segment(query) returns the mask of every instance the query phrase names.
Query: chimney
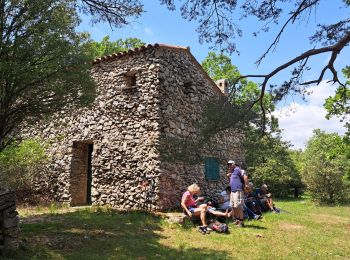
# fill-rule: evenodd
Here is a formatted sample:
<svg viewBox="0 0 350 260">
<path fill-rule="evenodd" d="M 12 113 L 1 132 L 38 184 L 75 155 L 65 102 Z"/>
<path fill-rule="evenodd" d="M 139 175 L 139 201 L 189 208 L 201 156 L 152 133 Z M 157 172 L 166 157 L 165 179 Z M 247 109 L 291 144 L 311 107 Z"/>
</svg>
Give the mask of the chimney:
<svg viewBox="0 0 350 260">
<path fill-rule="evenodd" d="M 218 87 L 224 94 L 228 95 L 228 80 L 226 79 L 222 79 L 218 80 L 215 82 Z"/>
</svg>

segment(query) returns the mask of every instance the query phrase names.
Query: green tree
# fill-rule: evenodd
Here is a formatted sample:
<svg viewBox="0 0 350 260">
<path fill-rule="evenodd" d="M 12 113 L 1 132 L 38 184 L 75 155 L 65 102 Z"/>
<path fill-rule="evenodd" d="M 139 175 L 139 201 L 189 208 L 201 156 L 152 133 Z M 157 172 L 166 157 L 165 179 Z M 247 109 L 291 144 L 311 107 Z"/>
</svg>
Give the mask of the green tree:
<svg viewBox="0 0 350 260">
<path fill-rule="evenodd" d="M 238 68 L 231 63 L 231 59 L 226 55 L 210 52 L 203 62 L 202 66 L 214 80 L 223 79 L 227 79 L 229 83 L 229 88 L 234 88 L 231 92 L 227 103 L 210 103 L 204 111 L 206 116 L 205 118 L 207 122 L 206 127 L 210 126 L 209 130 L 205 129 L 214 133 L 222 129 L 234 126 L 244 130 L 246 138 L 244 146 L 246 153 L 246 161 L 251 179 L 258 185 L 265 183 L 269 185 L 277 196 L 284 196 L 290 194 L 292 188 L 298 191 L 302 186 L 300 176 L 288 152 L 289 147 L 287 143 L 283 142 L 279 134 L 278 121 L 273 117 L 265 121 L 260 105 L 255 103 L 253 107 L 248 106 L 260 95 L 258 85 L 245 79 L 241 79 L 239 85 L 231 85 L 240 75 Z M 274 111 L 275 107 L 271 97 L 268 94 L 264 101 L 264 107 L 269 109 L 270 113 Z M 265 128 L 265 124 L 269 130 L 263 137 L 257 126 Z"/>
<path fill-rule="evenodd" d="M 282 141 L 280 136 L 276 133 L 262 136 L 258 134 L 252 129 L 246 133 L 246 140 L 245 144 L 246 156 L 246 160 L 251 179 L 258 187 L 264 183 L 265 183 L 270 187 L 274 195 L 284 197 L 282 196 L 292 195 L 297 196 L 301 194 L 303 186 L 299 172 L 289 152 L 289 144 Z"/>
<path fill-rule="evenodd" d="M 135 38 L 118 39 L 115 41 L 110 41 L 110 40 L 109 36 L 105 36 L 100 42 L 93 41 L 91 40 L 84 44 L 84 46 L 92 59 L 94 59 L 98 57 L 109 55 L 113 53 L 125 51 L 133 48 L 137 48 L 142 46 L 146 44 L 140 40 L 141 39 Z"/>
<path fill-rule="evenodd" d="M 32 1 L 20 0 L 12 1 L 1 1 L 0 10 L 0 33 L 1 37 L 0 48 L 0 151 L 4 148 L 7 142 L 17 135 L 24 123 L 29 124 L 66 106 L 78 106 L 88 104 L 94 97 L 95 85 L 89 74 L 90 60 L 82 46 L 86 39 L 83 35 L 76 33 L 75 28 L 78 24 L 79 20 L 75 7 L 70 1 L 59 1 L 39 0 Z"/>
<path fill-rule="evenodd" d="M 159 0 L 171 10 L 175 10 L 176 5 L 180 5 L 181 14 L 184 19 L 198 23 L 197 31 L 199 35 L 199 41 L 212 44 L 216 48 L 229 53 L 238 52 L 236 42 L 246 32 L 242 32 L 241 25 L 252 18 L 256 25 L 256 31 L 251 33 L 257 37 L 265 32 L 273 35 L 266 49 L 255 63 L 259 66 L 269 55 L 278 50 L 278 45 L 285 32 L 292 26 L 303 24 L 310 26 L 318 25 L 312 28 L 313 33 L 309 36 L 310 46 L 309 50 L 300 50 L 300 54 L 283 62 L 270 71 L 257 75 L 253 72 L 240 78 L 253 78 L 260 81 L 260 93 L 252 103 L 260 102 L 263 114 L 265 114 L 263 100 L 267 91 L 272 92 L 274 100 L 281 100 L 290 94 L 296 94 L 305 95 L 305 87 L 316 84 L 320 84 L 327 74 L 326 71 L 330 72 L 332 82 L 342 84 L 338 76 L 337 68 L 334 64 L 339 57 L 345 53 L 341 51 L 350 45 L 350 20 L 348 15 L 337 15 L 335 19 L 331 20 L 321 14 L 328 7 L 329 1 L 323 0 L 258 0 L 254 1 L 222 0 L 195 0 L 189 1 Z M 320 68 L 314 79 L 306 81 L 302 74 L 311 68 L 310 61 L 314 56 L 328 54 L 328 59 L 324 66 Z M 278 84 L 271 84 L 271 79 L 284 70 L 289 70 L 290 74 L 285 81 Z M 350 1 L 344 0 L 332 1 L 332 6 L 345 9 L 349 8 Z M 348 99 L 346 92 L 342 90 L 339 94 Z M 272 34 L 270 29 L 275 29 L 276 33 Z M 310 23 L 311 17 L 316 23 Z M 299 34 L 293 37 L 298 38 Z"/>
<path fill-rule="evenodd" d="M 341 121 L 345 123 L 345 127 L 346 127 L 348 131 L 347 134 L 350 135 L 350 116 L 349 118 L 350 110 L 350 91 L 349 87 L 350 81 L 350 67 L 348 66 L 343 69 L 343 72 L 344 76 L 347 80 L 346 83 L 337 87 L 336 93 L 332 97 L 328 97 L 324 105 L 327 111 L 327 116 L 326 116 L 328 119 L 334 116 L 340 117 Z"/>
<path fill-rule="evenodd" d="M 143 11 L 143 6 L 139 0 L 40 0 L 2 0 L 0 4 L 0 33 L 1 37 L 0 46 L 0 151 L 5 147 L 7 143 L 17 136 L 23 123 L 30 124 L 50 114 L 67 106 L 86 105 L 92 101 L 94 97 L 95 86 L 88 72 L 91 65 L 91 53 L 87 52 L 86 43 L 88 39 L 87 34 L 80 34 L 75 31 L 80 22 L 78 12 L 88 15 L 92 23 L 107 22 L 113 27 L 120 27 L 129 23 L 131 17 L 138 17 Z M 123 42 L 123 44 L 134 44 L 133 40 L 130 42 Z"/>
<path fill-rule="evenodd" d="M 303 177 L 308 189 L 310 192 L 313 199 L 322 203 L 338 203 L 347 201 L 350 197 L 349 191 L 350 177 L 350 163 L 349 144 L 342 139 L 338 134 L 328 134 L 318 129 L 314 131 L 314 136 L 308 141 L 305 152 L 305 164 L 303 172 Z"/>
<path fill-rule="evenodd" d="M 216 121 L 231 122 L 236 124 L 247 125 L 253 124 L 261 129 L 267 128 L 272 130 L 278 127 L 278 120 L 272 115 L 268 118 L 265 117 L 265 111 L 273 112 L 275 108 L 271 95 L 266 95 L 263 106 L 255 101 L 261 93 L 257 84 L 251 81 L 244 79 L 239 80 L 239 84 L 233 84 L 241 75 L 237 67 L 231 63 L 231 58 L 223 54 L 217 54 L 214 52 L 209 52 L 207 56 L 202 63 L 202 66 L 213 80 L 226 79 L 228 82 L 230 93 L 228 100 L 230 105 L 225 104 L 225 100 L 219 100 L 215 103 L 210 105 L 209 110 L 213 110 L 212 115 L 208 120 L 208 122 L 212 122 L 213 126 L 221 124 Z M 214 109 L 219 106 L 219 109 Z"/>
</svg>

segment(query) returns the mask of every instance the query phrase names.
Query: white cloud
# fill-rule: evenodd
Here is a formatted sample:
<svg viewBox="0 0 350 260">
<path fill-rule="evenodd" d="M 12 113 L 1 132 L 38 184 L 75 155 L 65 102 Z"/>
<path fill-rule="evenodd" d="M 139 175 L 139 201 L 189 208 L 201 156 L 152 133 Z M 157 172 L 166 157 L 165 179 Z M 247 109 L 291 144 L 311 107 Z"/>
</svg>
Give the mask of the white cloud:
<svg viewBox="0 0 350 260">
<path fill-rule="evenodd" d="M 318 128 L 327 132 L 336 132 L 342 135 L 345 133 L 345 129 L 342 124 L 336 117 L 329 120 L 325 119 L 326 111 L 323 107 L 326 98 L 334 94 L 336 86 L 324 81 L 319 85 L 310 87 L 311 93 L 308 98 L 309 102 L 307 103 L 298 103 L 294 102 L 289 104 L 288 106 L 274 112 L 274 115 L 279 118 L 279 122 L 280 128 L 284 130 L 282 135 L 284 140 L 289 141 L 294 145 L 294 148 L 304 148 L 307 141 L 313 134 L 313 130 Z"/>
<path fill-rule="evenodd" d="M 144 33 L 149 36 L 154 36 L 154 33 L 151 28 L 147 27 L 144 28 Z"/>
</svg>

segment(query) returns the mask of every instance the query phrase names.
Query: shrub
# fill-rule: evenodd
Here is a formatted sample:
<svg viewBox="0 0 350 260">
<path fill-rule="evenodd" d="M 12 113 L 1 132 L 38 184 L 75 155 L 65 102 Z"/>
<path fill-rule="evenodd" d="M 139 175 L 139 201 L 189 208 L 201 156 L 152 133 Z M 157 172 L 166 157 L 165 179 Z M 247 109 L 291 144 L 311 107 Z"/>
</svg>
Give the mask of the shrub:
<svg viewBox="0 0 350 260">
<path fill-rule="evenodd" d="M 304 162 L 303 179 L 307 186 L 307 188 L 310 192 L 312 199 L 321 203 L 326 203 L 330 204 L 339 203 L 344 203 L 348 202 L 350 197 L 349 190 L 350 175 L 349 144 L 344 141 L 338 134 L 328 134 L 319 130 L 314 130 L 314 136 L 309 141 L 306 148 Z"/>
<path fill-rule="evenodd" d="M 6 147 L 0 154 L 0 185 L 16 190 L 18 195 L 22 194 L 23 195 L 29 192 L 33 191 L 33 186 L 35 178 L 43 171 L 44 167 L 43 167 L 48 158 L 45 152 L 45 148 L 38 139 L 28 139 L 21 142 L 16 142 Z"/>
</svg>

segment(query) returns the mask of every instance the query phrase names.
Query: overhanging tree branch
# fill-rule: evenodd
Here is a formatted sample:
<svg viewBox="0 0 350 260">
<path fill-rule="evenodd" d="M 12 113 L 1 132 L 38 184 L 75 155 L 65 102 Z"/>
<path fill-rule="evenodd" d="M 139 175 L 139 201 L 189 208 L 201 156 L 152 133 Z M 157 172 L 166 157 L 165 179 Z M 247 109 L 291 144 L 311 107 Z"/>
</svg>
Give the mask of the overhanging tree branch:
<svg viewBox="0 0 350 260">
<path fill-rule="evenodd" d="M 293 24 L 296 20 L 305 10 L 309 10 L 312 6 L 314 6 L 320 2 L 320 0 L 316 0 L 311 2 L 312 3 L 306 3 L 309 1 L 305 0 L 299 4 L 299 5 L 296 11 L 291 12 L 291 16 L 287 20 L 281 28 L 274 40 L 260 58 L 255 62 L 257 65 L 258 66 L 260 65 L 262 61 L 271 50 L 276 48 L 276 47 L 279 42 L 280 38 L 288 24 L 291 23 Z"/>
<path fill-rule="evenodd" d="M 261 88 L 261 93 L 258 99 L 250 104 L 249 109 L 251 109 L 256 103 L 260 102 L 261 108 L 265 116 L 265 110 L 263 105 L 263 101 L 267 85 L 270 79 L 278 73 L 292 65 L 298 62 L 304 61 L 296 71 L 295 73 L 296 75 L 289 81 L 290 83 L 286 90 L 284 91 L 284 95 L 288 94 L 288 91 L 292 83 L 298 83 L 301 85 L 319 84 L 323 79 L 325 73 L 327 69 L 332 73 L 333 77 L 332 82 L 342 84 L 339 79 L 337 73 L 336 69 L 334 67 L 334 63 L 337 57 L 341 50 L 349 44 L 350 40 L 350 31 L 341 39 L 335 44 L 331 46 L 315 49 L 311 49 L 283 64 L 278 67 L 268 74 L 252 75 L 244 75 L 237 78 L 233 84 L 235 86 L 241 79 L 248 78 L 262 78 L 263 80 L 260 86 Z M 331 56 L 327 65 L 322 70 L 318 79 L 302 83 L 297 80 L 300 76 L 305 68 L 307 62 L 310 57 L 327 52 L 331 52 Z"/>
</svg>

